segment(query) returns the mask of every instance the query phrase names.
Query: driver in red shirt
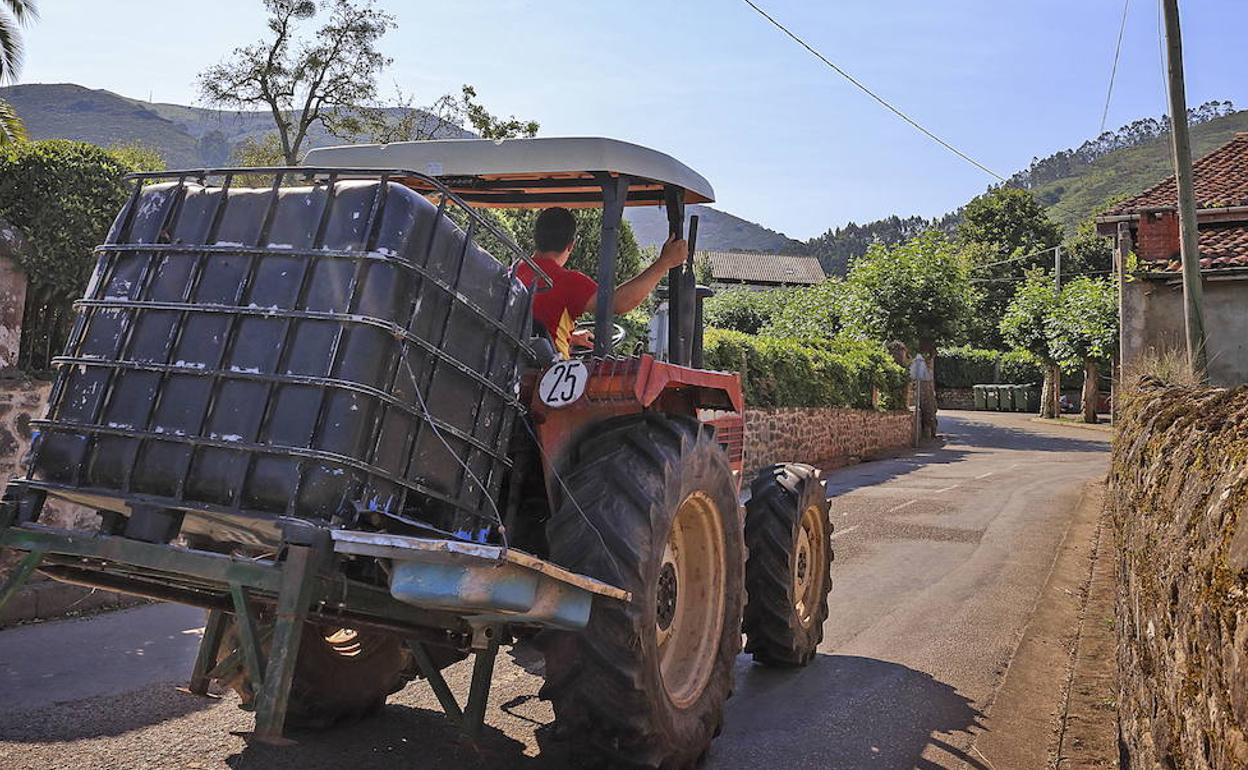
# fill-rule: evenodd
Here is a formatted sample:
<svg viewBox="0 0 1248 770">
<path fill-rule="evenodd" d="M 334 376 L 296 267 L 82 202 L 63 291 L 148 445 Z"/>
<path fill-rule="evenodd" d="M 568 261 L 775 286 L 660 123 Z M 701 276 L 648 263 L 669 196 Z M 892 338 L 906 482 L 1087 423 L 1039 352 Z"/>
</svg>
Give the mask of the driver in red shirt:
<svg viewBox="0 0 1248 770">
<path fill-rule="evenodd" d="M 533 260 L 551 279 L 553 287 L 534 295 L 533 317 L 544 326 L 559 353 L 567 359 L 573 346 L 588 347 L 593 338 L 589 330 L 575 330 L 575 322 L 582 314 L 595 312 L 597 283 L 585 273 L 565 268 L 576 242 L 576 220 L 568 209 L 559 206 L 542 210 L 535 223 Z M 687 256 L 687 242 L 682 239 L 670 239 L 663 245 L 658 258 L 634 277 L 619 285 L 615 291 L 613 314 L 623 314 L 639 306 L 669 269 L 683 265 Z M 532 286 L 536 277 L 526 263 L 520 263 L 517 276 L 527 285 Z"/>
</svg>

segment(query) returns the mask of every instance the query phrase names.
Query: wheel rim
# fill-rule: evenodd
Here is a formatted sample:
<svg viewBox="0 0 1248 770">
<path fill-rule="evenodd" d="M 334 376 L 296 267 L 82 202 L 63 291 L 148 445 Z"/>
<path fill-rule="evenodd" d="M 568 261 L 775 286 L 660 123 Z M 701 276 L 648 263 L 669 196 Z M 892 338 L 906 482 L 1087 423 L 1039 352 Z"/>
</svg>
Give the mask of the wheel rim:
<svg viewBox="0 0 1248 770">
<path fill-rule="evenodd" d="M 364 652 L 364 644 L 359 634 L 355 629 L 347 628 L 339 628 L 335 629 L 322 629 L 322 637 L 330 649 L 340 656 L 352 658 L 357 657 Z"/>
<path fill-rule="evenodd" d="M 808 627 L 814 622 L 815 612 L 821 600 L 820 594 L 824 580 L 825 559 L 822 552 L 826 545 L 824 536 L 821 512 L 818 506 L 811 506 L 803 511 L 796 539 L 792 564 L 792 575 L 794 606 L 798 618 L 803 627 Z"/>
<path fill-rule="evenodd" d="M 665 546 L 656 589 L 656 632 L 661 676 L 668 698 L 678 707 L 687 707 L 698 699 L 709 681 L 714 667 L 723 630 L 726 578 L 723 526 L 719 510 L 706 494 L 698 492 L 689 496 L 678 508 Z"/>
</svg>

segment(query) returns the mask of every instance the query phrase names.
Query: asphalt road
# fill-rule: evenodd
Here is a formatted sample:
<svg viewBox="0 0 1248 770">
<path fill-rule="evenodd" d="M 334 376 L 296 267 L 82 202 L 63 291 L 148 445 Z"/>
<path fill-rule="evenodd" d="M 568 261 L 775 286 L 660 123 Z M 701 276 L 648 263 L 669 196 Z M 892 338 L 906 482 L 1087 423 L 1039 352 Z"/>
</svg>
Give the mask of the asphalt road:
<svg viewBox="0 0 1248 770">
<path fill-rule="evenodd" d="M 941 413 L 944 446 L 836 471 L 830 477 L 836 553 L 831 609 L 821 655 L 804 671 L 768 671 L 740 657 L 724 730 L 709 754 L 707 768 L 990 768 L 975 751 L 974 738 L 992 718 L 991 705 L 1041 593 L 1084 483 L 1106 473 L 1107 433 L 1039 425 L 1018 414 Z M 251 716 L 237 708 L 232 694 L 213 701 L 176 691 L 187 675 L 202 626 L 202 612 L 176 606 L 152 605 L 81 619 L 0 630 L 0 766 L 7 770 L 65 768 L 301 768 L 558 768 L 568 762 L 548 705 L 536 698 L 541 679 L 527 671 L 538 667 L 522 653 L 500 658 L 484 736 L 477 745 L 464 745 L 442 717 L 428 688 L 416 683 L 392 698 L 379 718 L 322 734 L 297 736 L 296 745 L 280 748 L 249 744 L 241 734 L 251 729 Z M 453 689 L 466 693 L 468 668 L 461 663 L 449 672 Z"/>
</svg>

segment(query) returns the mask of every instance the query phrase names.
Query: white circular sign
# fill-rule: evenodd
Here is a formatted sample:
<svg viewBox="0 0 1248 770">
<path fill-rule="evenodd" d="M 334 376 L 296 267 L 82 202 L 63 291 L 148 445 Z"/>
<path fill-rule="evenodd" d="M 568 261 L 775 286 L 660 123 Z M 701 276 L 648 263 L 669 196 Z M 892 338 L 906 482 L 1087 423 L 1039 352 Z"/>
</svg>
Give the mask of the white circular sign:
<svg viewBox="0 0 1248 770">
<path fill-rule="evenodd" d="M 589 376 L 588 369 L 582 361 L 578 360 L 559 361 L 546 371 L 540 380 L 538 388 L 541 401 L 552 408 L 559 408 L 574 403 L 583 395 Z"/>
</svg>

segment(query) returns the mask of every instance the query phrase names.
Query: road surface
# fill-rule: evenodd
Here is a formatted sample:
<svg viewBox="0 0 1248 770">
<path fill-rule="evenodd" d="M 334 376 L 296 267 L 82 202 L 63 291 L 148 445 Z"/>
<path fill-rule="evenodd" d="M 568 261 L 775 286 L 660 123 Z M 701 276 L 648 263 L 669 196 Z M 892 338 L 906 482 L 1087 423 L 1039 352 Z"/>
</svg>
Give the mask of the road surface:
<svg viewBox="0 0 1248 770">
<path fill-rule="evenodd" d="M 828 485 L 836 534 L 833 594 L 822 654 L 804 671 L 777 671 L 757 667 L 742 655 L 722 735 L 713 746 L 705 766 L 716 770 L 773 768 L 991 768 L 973 746 L 1043 588 L 1085 482 L 1105 475 L 1107 433 L 1037 424 L 1020 414 L 941 413 L 942 446 L 833 472 Z M 238 710 L 232 694 L 215 701 L 186 695 L 174 688 L 186 678 L 202 626 L 202 612 L 177 606 L 153 605 L 81 619 L 0 630 L 0 768 L 265 768 L 552 768 L 566 766 L 566 749 L 553 726 L 550 706 L 538 698 L 537 662 L 524 655 L 501 656 L 483 739 L 476 746 L 461 744 L 424 685 L 414 684 L 392 698 L 380 717 L 352 727 L 298 738 L 296 745 L 279 749 L 248 743 L 241 734 L 251 729 L 251 715 Z M 467 665 L 450 670 L 452 688 L 466 693 Z"/>
</svg>

